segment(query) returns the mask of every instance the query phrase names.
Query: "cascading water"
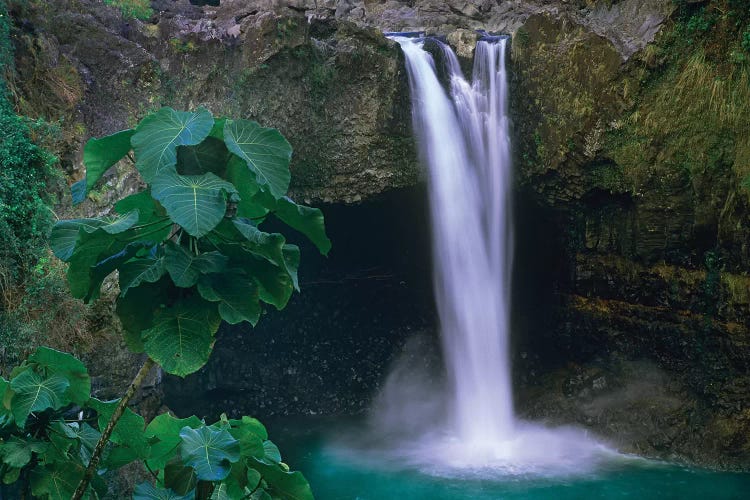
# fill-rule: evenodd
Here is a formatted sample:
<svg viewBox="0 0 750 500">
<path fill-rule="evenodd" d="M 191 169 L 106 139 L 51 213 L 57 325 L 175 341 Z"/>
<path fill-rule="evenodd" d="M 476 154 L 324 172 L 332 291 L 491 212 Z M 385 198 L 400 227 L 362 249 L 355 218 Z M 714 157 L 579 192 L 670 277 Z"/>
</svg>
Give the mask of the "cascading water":
<svg viewBox="0 0 750 500">
<path fill-rule="evenodd" d="M 451 405 L 459 437 L 469 446 L 476 449 L 507 441 L 513 430 L 512 396 L 507 354 L 510 250 L 509 202 L 510 161 L 506 107 L 507 85 L 505 66 L 506 40 L 480 41 L 477 47 L 473 83 L 464 80 L 457 58 L 447 46 L 441 45 L 445 53 L 450 80 L 452 101 L 446 96 L 438 79 L 431 55 L 422 49 L 421 44 L 409 39 L 399 39 L 406 57 L 414 102 L 413 115 L 422 155 L 428 166 L 435 263 L 435 288 L 446 363 L 453 394 Z"/>
<path fill-rule="evenodd" d="M 432 40 L 440 48 L 449 79 L 450 95 L 443 89 L 432 55 L 424 49 L 425 38 L 394 37 L 405 54 L 412 100 L 414 128 L 422 159 L 427 166 L 433 237 L 435 288 L 448 386 L 447 393 L 436 394 L 435 382 L 415 368 L 413 351 L 410 358 L 397 363 L 373 408 L 371 423 L 375 430 L 369 442 L 399 442 L 398 448 L 388 450 L 389 454 L 435 473 L 467 468 L 492 474 L 542 473 L 549 474 L 580 472 L 592 466 L 602 455 L 603 447 L 587 438 L 582 431 L 563 428 L 549 429 L 514 419 L 509 354 L 510 273 L 512 264 L 512 226 L 510 214 L 511 169 L 506 64 L 508 37 L 486 37 L 477 43 L 472 81 L 465 80 L 457 58 L 448 45 Z"/>
</svg>

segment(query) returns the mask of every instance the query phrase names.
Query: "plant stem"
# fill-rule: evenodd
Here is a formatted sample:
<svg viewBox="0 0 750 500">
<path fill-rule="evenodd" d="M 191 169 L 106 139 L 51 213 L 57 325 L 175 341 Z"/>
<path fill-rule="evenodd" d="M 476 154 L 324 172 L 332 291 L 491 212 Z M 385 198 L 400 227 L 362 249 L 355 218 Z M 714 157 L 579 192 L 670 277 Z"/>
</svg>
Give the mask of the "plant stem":
<svg viewBox="0 0 750 500">
<path fill-rule="evenodd" d="M 87 489 L 96 471 L 99 461 L 117 423 L 124 413 L 127 408 L 129 402 L 143 383 L 145 379 L 155 364 L 151 358 L 147 358 L 143 365 L 138 372 L 123 396 L 103 431 L 99 440 L 96 445 L 85 473 L 71 499 L 72 500 L 81 500 Z"/>
</svg>

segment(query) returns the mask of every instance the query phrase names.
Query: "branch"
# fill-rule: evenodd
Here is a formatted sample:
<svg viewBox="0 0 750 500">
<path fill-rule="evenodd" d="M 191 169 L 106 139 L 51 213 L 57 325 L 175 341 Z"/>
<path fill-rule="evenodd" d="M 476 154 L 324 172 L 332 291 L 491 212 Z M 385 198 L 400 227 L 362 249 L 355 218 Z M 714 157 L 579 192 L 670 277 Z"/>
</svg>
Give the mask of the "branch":
<svg viewBox="0 0 750 500">
<path fill-rule="evenodd" d="M 155 364 L 151 358 L 147 358 L 143 365 L 138 372 L 123 396 L 103 431 L 99 440 L 96 445 L 85 473 L 71 499 L 72 500 L 81 500 L 87 489 L 95 473 L 102 454 L 110 438 L 115 427 L 127 408 L 129 402 L 143 383 L 145 379 Z"/>
</svg>

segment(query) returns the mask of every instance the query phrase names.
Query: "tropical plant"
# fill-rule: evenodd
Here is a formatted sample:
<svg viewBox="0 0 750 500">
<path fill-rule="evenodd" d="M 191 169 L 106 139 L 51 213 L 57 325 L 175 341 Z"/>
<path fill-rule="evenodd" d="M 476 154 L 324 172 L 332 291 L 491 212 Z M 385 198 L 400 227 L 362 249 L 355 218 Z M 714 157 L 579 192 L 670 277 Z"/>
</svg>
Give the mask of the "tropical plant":
<svg viewBox="0 0 750 500">
<path fill-rule="evenodd" d="M 106 421 L 100 420 L 98 440 L 85 461 L 86 468 L 71 498 L 84 498 L 111 438 L 119 446 L 133 446 L 128 433 L 118 438 L 118 426 L 133 419 L 127 404 L 155 363 L 168 373 L 184 377 L 206 364 L 214 345 L 214 336 L 222 320 L 234 324 L 246 321 L 255 326 L 266 304 L 282 310 L 299 286 L 297 274 L 301 251 L 281 234 L 265 232 L 260 227 L 268 218 L 275 218 L 308 237 L 324 255 L 331 249 L 320 210 L 298 205 L 286 196 L 290 180 L 291 146 L 278 131 L 247 120 L 215 119 L 207 109 L 184 112 L 164 108 L 144 118 L 137 127 L 87 142 L 84 151 L 86 178 L 72 186 L 74 204 L 82 202 L 107 171 L 126 157 L 132 161 L 147 187 L 115 203 L 113 213 L 103 217 L 59 221 L 53 229 L 49 241 L 55 256 L 68 263 L 67 278 L 72 295 L 89 303 L 98 297 L 104 280 L 116 271 L 120 286 L 115 309 L 125 331 L 125 341 L 131 350 L 146 354 L 146 360 L 121 400 L 93 407 Z M 54 397 L 64 384 L 51 370 L 53 387 L 41 391 L 49 396 L 45 408 L 57 409 L 82 402 Z M 242 421 L 226 421 L 211 430 L 244 435 Z M 142 442 L 129 458 L 144 458 L 145 446 Z M 264 474 L 275 474 L 275 468 L 259 472 L 264 481 L 270 482 Z M 262 465 L 271 466 L 274 460 L 256 457 Z M 199 482 L 203 480 L 195 464 L 191 464 Z M 274 493 L 275 498 L 292 498 L 281 492 Z M 234 464 L 236 453 L 224 458 Z M 205 490 L 196 490 L 201 499 Z M 168 483 L 166 471 L 162 481 Z"/>
<path fill-rule="evenodd" d="M 154 476 L 154 483 L 142 483 L 135 488 L 135 500 L 172 499 L 312 499 L 312 492 L 301 473 L 292 471 L 282 462 L 278 448 L 269 440 L 265 427 L 254 418 L 228 419 L 224 416 L 216 423 L 208 425 L 194 416 L 180 420 L 169 414 L 159 415 L 147 425 L 141 416 L 128 409 L 115 427 L 88 492 L 88 498 L 99 498 L 106 494 L 107 486 L 100 475 L 140 459 Z M 73 497 L 91 462 L 101 437 L 101 430 L 108 426 L 119 401 L 103 401 L 90 397 L 91 381 L 84 364 L 69 354 L 42 347 L 12 371 L 10 380 L 0 379 L 0 390 L 4 403 L 0 408 L 0 477 L 8 494 L 15 498 L 37 497 L 52 500 L 68 500 Z"/>
<path fill-rule="evenodd" d="M 84 148 L 87 177 L 73 186 L 74 202 L 81 202 L 108 169 L 129 155 L 149 188 L 115 203 L 115 214 L 103 217 L 59 221 L 52 230 L 50 244 L 56 256 L 69 264 L 67 275 L 72 295 L 88 302 L 98 297 L 104 278 L 118 270 L 120 292 L 115 309 L 124 326 L 129 347 L 136 352 L 144 352 L 168 373 L 184 377 L 207 363 L 221 319 L 232 324 L 248 321 L 255 326 L 265 303 L 282 310 L 298 286 L 299 247 L 288 243 L 282 234 L 264 232 L 259 226 L 268 218 L 273 216 L 309 237 L 324 255 L 330 248 L 320 210 L 298 205 L 285 196 L 289 186 L 292 148 L 279 132 L 247 120 L 215 119 L 206 108 L 187 113 L 165 108 L 144 118 L 135 130 L 127 130 L 99 139 L 91 139 Z"/>
</svg>

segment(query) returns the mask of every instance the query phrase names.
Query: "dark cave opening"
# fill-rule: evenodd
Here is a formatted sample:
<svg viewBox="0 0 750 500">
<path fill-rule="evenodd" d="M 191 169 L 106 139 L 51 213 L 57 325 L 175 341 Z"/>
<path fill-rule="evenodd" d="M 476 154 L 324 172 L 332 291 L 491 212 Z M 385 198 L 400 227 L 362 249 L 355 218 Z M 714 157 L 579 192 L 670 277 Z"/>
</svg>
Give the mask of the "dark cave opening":
<svg viewBox="0 0 750 500">
<path fill-rule="evenodd" d="M 259 416 L 310 414 L 352 414 L 362 412 L 384 379 L 387 368 L 406 340 L 416 333 L 436 331 L 436 317 L 431 281 L 429 216 L 425 186 L 390 191 L 358 205 L 333 204 L 322 206 L 333 247 L 328 257 L 321 256 L 301 235 L 292 235 L 289 241 L 300 245 L 302 253 L 300 276 L 301 294 L 295 294 L 284 311 L 268 308 L 256 327 L 221 325 L 210 362 L 198 372 L 183 379 L 167 376 L 164 381 L 165 403 L 178 414 L 217 417 L 223 410 L 233 415 L 248 414 Z M 265 231 L 284 230 L 269 220 L 264 226 Z"/>
</svg>

